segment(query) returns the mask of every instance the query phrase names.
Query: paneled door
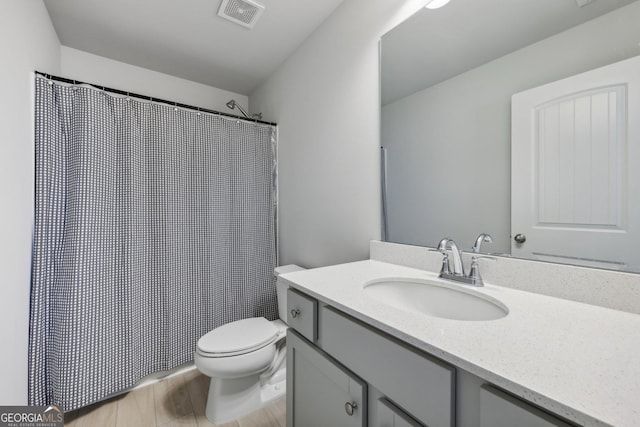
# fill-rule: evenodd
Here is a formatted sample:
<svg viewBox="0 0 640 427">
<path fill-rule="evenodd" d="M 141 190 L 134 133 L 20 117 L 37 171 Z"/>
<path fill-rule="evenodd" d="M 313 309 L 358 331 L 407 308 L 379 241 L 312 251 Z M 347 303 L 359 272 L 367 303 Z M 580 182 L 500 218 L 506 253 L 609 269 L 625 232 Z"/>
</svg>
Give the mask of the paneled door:
<svg viewBox="0 0 640 427">
<path fill-rule="evenodd" d="M 640 270 L 640 152 L 640 56 L 629 59 L 513 95 L 512 102 L 512 256 L 617 269 Z"/>
</svg>

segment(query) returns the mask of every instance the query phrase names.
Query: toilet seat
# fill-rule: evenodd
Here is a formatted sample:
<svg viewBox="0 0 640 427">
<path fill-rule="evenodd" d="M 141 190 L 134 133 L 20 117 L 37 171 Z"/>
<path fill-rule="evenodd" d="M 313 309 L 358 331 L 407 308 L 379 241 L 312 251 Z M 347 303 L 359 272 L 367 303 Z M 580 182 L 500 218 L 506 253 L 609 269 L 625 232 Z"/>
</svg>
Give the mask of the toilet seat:
<svg viewBox="0 0 640 427">
<path fill-rule="evenodd" d="M 236 356 L 253 352 L 270 345 L 280 338 L 279 330 L 269 321 L 263 317 L 254 317 L 232 322 L 219 327 L 211 331 L 199 339 L 197 346 L 197 351 L 201 356 L 213 358 Z"/>
</svg>

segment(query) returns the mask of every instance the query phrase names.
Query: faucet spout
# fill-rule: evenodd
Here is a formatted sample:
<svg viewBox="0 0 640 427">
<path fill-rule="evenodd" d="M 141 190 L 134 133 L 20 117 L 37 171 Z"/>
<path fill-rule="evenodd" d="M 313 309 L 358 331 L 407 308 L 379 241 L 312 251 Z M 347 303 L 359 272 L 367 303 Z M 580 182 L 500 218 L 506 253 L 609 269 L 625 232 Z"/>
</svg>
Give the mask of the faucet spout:
<svg viewBox="0 0 640 427">
<path fill-rule="evenodd" d="M 491 243 L 493 242 L 492 238 L 489 234 L 485 233 L 481 233 L 477 238 L 475 243 L 472 248 L 473 253 L 480 253 L 482 242 Z"/>
<path fill-rule="evenodd" d="M 453 269 L 452 273 L 457 276 L 464 276 L 464 268 L 462 262 L 460 251 L 455 243 L 452 239 L 448 238 L 443 238 L 440 242 L 438 246 L 438 250 L 441 251 L 451 250 L 452 255 L 452 259 Z"/>
</svg>

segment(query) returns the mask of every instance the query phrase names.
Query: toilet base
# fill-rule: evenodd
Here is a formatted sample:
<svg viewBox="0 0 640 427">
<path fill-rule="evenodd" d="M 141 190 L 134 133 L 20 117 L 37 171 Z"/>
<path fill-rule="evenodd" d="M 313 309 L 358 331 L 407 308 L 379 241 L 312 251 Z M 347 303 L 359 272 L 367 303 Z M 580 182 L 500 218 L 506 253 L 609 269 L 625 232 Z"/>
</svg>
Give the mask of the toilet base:
<svg viewBox="0 0 640 427">
<path fill-rule="evenodd" d="M 260 373 L 246 377 L 230 379 L 211 378 L 206 408 L 206 416 L 209 421 L 215 424 L 222 424 L 239 418 L 263 407 L 273 401 L 285 395 L 286 387 L 285 369 L 283 368 L 267 379 L 262 379 Z"/>
</svg>

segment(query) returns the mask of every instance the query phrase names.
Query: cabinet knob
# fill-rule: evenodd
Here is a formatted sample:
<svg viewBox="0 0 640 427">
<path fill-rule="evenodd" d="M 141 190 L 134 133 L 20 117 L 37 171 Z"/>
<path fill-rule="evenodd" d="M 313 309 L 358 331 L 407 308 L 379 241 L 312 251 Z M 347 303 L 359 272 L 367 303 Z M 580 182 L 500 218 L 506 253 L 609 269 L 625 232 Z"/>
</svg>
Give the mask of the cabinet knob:
<svg viewBox="0 0 640 427">
<path fill-rule="evenodd" d="M 357 408 L 357 403 L 354 401 L 350 402 L 346 402 L 345 405 L 345 409 L 346 413 L 350 416 L 352 416 Z"/>
<path fill-rule="evenodd" d="M 299 316 L 300 314 L 300 310 L 298 309 L 292 309 L 290 313 L 293 318 L 295 318 Z"/>
</svg>

